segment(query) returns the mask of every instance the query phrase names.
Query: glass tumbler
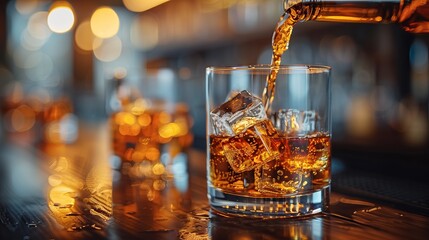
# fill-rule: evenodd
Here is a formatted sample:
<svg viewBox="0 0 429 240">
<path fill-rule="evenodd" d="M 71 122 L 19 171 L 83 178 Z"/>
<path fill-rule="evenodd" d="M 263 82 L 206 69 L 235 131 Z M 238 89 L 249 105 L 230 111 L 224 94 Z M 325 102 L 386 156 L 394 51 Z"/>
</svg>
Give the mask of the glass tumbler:
<svg viewBox="0 0 429 240">
<path fill-rule="evenodd" d="M 331 167 L 330 66 L 294 65 L 283 65 L 275 69 L 269 65 L 255 65 L 253 66 L 223 67 L 207 67 L 206 72 L 207 167 L 208 200 L 212 209 L 217 214 L 261 218 L 282 218 L 311 215 L 325 211 L 329 204 Z M 266 97 L 267 76 L 273 71 L 277 71 L 277 78 L 270 98 Z"/>
</svg>

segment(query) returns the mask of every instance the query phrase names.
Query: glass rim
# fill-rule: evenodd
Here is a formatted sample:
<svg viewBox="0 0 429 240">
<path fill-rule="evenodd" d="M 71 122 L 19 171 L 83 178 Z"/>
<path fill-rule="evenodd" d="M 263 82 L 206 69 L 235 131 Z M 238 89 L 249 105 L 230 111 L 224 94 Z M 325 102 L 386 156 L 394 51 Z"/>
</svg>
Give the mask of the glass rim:
<svg viewBox="0 0 429 240">
<path fill-rule="evenodd" d="M 212 72 L 220 74 L 226 73 L 237 70 L 254 70 L 259 71 L 257 70 L 264 71 L 271 70 L 277 68 L 272 65 L 266 64 L 259 64 L 255 65 L 251 65 L 231 66 L 210 66 L 206 68 L 206 72 Z M 301 71 L 305 71 L 311 73 L 328 73 L 331 69 L 331 67 L 326 65 L 308 64 L 283 64 L 278 67 L 279 71 L 284 72 Z"/>
</svg>

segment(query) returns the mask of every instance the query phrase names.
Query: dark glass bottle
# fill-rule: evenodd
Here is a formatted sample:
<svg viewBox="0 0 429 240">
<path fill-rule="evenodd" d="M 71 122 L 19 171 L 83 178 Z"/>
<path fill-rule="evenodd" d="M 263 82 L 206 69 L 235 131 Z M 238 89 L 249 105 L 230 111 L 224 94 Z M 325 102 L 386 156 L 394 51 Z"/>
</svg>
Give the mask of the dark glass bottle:
<svg viewBox="0 0 429 240">
<path fill-rule="evenodd" d="M 397 23 L 401 25 L 405 31 L 416 33 L 429 33 L 429 0 L 284 0 L 284 8 L 286 13 L 296 21 L 319 21 L 342 22 L 371 23 Z"/>
</svg>

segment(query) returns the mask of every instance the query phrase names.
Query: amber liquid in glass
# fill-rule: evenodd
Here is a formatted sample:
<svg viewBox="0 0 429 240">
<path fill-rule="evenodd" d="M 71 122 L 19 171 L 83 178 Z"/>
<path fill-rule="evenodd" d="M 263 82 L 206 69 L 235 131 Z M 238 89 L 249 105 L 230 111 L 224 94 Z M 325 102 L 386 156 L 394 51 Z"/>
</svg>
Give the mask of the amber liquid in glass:
<svg viewBox="0 0 429 240">
<path fill-rule="evenodd" d="M 246 136 L 250 133 L 245 133 L 239 137 L 237 136 L 231 137 L 210 135 L 210 178 L 213 186 L 222 189 L 223 193 L 238 194 L 242 196 L 257 197 L 278 197 L 299 192 L 304 192 L 317 190 L 326 187 L 330 181 L 330 164 L 331 160 L 330 141 L 330 137 L 328 134 L 318 133 L 302 137 L 274 136 L 269 136 L 270 140 L 275 146 L 279 153 L 276 158 L 250 170 L 242 172 L 235 171 L 231 166 L 230 160 L 225 156 L 225 147 L 231 144 L 237 144 L 247 145 Z M 260 149 L 253 149 L 257 152 Z"/>
</svg>

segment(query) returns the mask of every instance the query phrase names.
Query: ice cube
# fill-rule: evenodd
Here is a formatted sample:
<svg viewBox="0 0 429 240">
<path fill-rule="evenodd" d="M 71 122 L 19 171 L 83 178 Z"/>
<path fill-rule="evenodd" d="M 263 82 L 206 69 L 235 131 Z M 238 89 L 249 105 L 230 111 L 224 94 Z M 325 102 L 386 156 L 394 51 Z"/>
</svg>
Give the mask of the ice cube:
<svg viewBox="0 0 429 240">
<path fill-rule="evenodd" d="M 287 138 L 282 137 L 274 140 L 279 146 L 279 156 L 274 160 L 263 164 L 260 170 L 258 177 L 255 181 L 256 186 L 258 191 L 262 193 L 283 194 L 289 194 L 298 191 L 301 187 L 304 174 L 302 170 L 304 159 L 295 156 L 294 151 L 298 149 L 292 149 Z"/>
<path fill-rule="evenodd" d="M 261 99 L 251 94 L 248 91 L 244 90 L 233 96 L 219 107 L 210 113 L 214 129 L 214 135 L 226 137 L 221 143 L 224 155 L 231 167 L 236 173 L 240 173 L 251 170 L 275 158 L 278 154 L 277 148 L 271 141 L 271 137 L 277 135 L 275 128 L 267 117 Z"/>
<path fill-rule="evenodd" d="M 241 188 L 237 189 L 238 183 L 243 182 L 241 176 L 243 175 L 240 173 L 236 173 L 231 167 L 224 155 L 224 151 L 222 147 L 222 143 L 227 140 L 227 137 L 210 137 L 210 175 L 211 183 L 216 187 L 228 190 L 240 190 L 245 188 L 242 185 Z"/>
<path fill-rule="evenodd" d="M 278 129 L 280 133 L 288 135 L 306 135 L 315 131 L 317 127 L 317 115 L 315 111 L 307 110 L 309 111 L 301 111 L 294 109 L 283 109 L 274 113 L 272 119 L 274 123 L 276 128 Z"/>
<path fill-rule="evenodd" d="M 285 194 L 293 193 L 298 191 L 301 187 L 303 178 L 304 175 L 302 171 L 291 171 L 287 166 L 287 159 L 282 159 L 280 160 L 270 161 L 262 166 L 260 177 L 257 182 L 257 190 L 262 193 Z"/>
<path fill-rule="evenodd" d="M 324 171 L 328 166 L 329 161 L 330 163 L 331 149 L 330 136 L 320 133 L 314 134 L 309 137 L 308 150 L 308 159 L 303 167 L 305 170 L 309 170 L 315 173 Z"/>
<path fill-rule="evenodd" d="M 245 131 L 249 127 L 254 126 L 257 122 L 267 118 L 261 99 L 251 94 L 247 91 L 243 90 L 224 103 L 219 107 L 213 110 L 210 114 L 213 124 L 215 134 L 218 135 L 234 136 L 240 133 Z"/>
<path fill-rule="evenodd" d="M 284 194 L 293 193 L 294 191 L 311 189 L 314 184 L 323 184 L 329 174 L 330 152 L 330 137 L 319 133 L 305 136 L 303 137 L 299 136 L 287 137 L 282 136 L 274 141 L 280 141 L 279 146 L 279 157 L 272 161 L 265 163 L 262 167 L 258 178 L 255 182 L 258 191 L 263 193 Z"/>
<path fill-rule="evenodd" d="M 317 115 L 315 111 L 303 111 L 301 114 L 302 117 L 301 128 L 300 130 L 306 132 L 306 133 L 310 133 L 315 131 L 317 126 L 316 127 L 317 119 Z"/>
<path fill-rule="evenodd" d="M 226 141 L 222 142 L 222 147 L 224 151 L 224 154 L 233 170 L 238 173 L 249 171 L 261 165 L 274 159 L 278 154 L 278 145 L 271 139 L 278 134 L 269 120 L 263 120 L 247 128 L 244 132 L 232 137 L 229 137 Z"/>
<path fill-rule="evenodd" d="M 299 129 L 299 125 L 297 121 L 299 118 L 299 110 L 291 109 L 283 109 L 278 111 L 273 114 L 273 120 L 275 124 L 275 127 L 282 133 L 288 133 L 293 132 Z"/>
</svg>

